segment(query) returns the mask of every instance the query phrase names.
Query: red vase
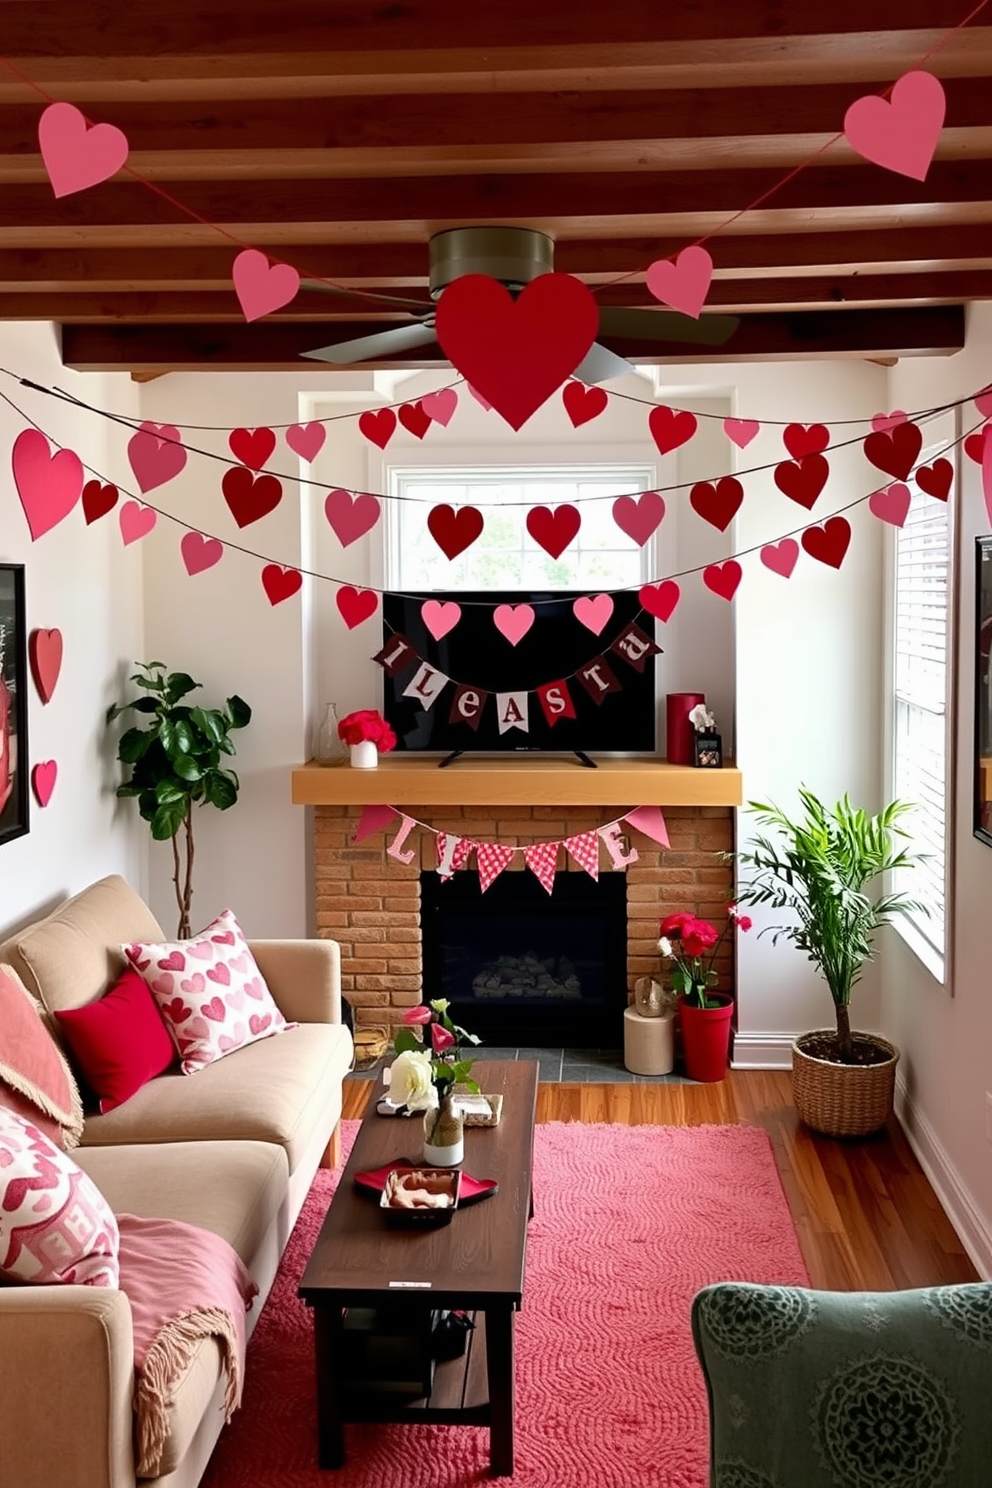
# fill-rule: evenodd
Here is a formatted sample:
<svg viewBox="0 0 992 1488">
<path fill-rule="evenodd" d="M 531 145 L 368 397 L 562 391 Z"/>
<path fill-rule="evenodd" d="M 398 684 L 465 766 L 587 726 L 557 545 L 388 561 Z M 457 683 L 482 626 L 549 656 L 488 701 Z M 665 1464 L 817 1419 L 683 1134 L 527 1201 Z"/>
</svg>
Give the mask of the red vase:
<svg viewBox="0 0 992 1488">
<path fill-rule="evenodd" d="M 679 998 L 679 1009 L 685 1074 L 691 1079 L 702 1082 L 718 1082 L 727 1074 L 733 999 L 716 994 L 720 999 L 720 1005 L 712 1008 L 699 1008 L 686 1003 L 684 998 Z"/>
<path fill-rule="evenodd" d="M 670 764 L 695 765 L 694 747 L 695 729 L 688 716 L 694 707 L 705 702 L 705 695 L 698 693 L 668 693 L 666 699 L 666 713 L 667 733 L 666 758 Z"/>
</svg>

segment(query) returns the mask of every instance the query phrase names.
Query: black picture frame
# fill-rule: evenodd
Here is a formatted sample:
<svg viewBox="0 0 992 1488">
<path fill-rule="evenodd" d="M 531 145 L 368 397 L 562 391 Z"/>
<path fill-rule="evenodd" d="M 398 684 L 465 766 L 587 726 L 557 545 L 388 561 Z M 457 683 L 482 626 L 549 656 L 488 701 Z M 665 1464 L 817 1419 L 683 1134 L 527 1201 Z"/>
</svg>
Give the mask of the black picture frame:
<svg viewBox="0 0 992 1488">
<path fill-rule="evenodd" d="M 694 762 L 697 767 L 704 768 L 722 768 L 722 738 L 716 731 L 697 731 L 694 736 Z"/>
<path fill-rule="evenodd" d="M 28 833 L 30 826 L 28 723 L 27 691 L 28 687 L 26 622 L 25 615 L 25 572 L 23 564 L 0 564 L 0 845 Z"/>
</svg>

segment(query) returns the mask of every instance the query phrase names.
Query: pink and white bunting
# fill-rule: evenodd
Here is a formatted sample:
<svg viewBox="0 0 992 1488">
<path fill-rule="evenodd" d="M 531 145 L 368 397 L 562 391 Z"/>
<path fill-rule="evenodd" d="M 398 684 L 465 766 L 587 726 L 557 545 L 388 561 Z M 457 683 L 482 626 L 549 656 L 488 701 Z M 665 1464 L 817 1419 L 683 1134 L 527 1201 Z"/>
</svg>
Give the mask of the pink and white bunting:
<svg viewBox="0 0 992 1488">
<path fill-rule="evenodd" d="M 561 843 L 544 841 L 530 845 L 523 849 L 524 861 L 550 896 L 553 891 L 559 847 Z"/>
<path fill-rule="evenodd" d="M 590 830 L 565 839 L 564 844 L 567 851 L 592 879 L 599 881 L 599 838 L 596 831 Z"/>
<path fill-rule="evenodd" d="M 477 846 L 477 863 L 481 891 L 485 892 L 508 865 L 517 849 L 502 844 L 489 842 L 479 842 Z"/>
</svg>

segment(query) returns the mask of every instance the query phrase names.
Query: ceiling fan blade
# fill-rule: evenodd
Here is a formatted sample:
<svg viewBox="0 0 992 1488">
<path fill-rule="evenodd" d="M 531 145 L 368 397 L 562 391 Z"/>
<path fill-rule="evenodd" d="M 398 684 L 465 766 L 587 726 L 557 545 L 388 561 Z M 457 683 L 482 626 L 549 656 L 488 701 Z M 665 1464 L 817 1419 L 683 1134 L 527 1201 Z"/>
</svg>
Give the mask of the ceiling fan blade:
<svg viewBox="0 0 992 1488">
<path fill-rule="evenodd" d="M 405 308 L 423 314 L 431 311 L 433 307 L 430 301 L 409 299 L 376 292 L 360 290 L 326 283 L 322 281 L 301 280 L 301 288 L 346 298 L 366 298 L 372 301 Z"/>
<path fill-rule="evenodd" d="M 574 378 L 588 385 L 598 384 L 619 376 L 627 375 L 636 371 L 631 363 L 597 342 L 593 344 L 586 356 L 572 374 Z"/>
<path fill-rule="evenodd" d="M 327 346 L 303 353 L 305 357 L 338 365 L 350 365 L 393 355 L 405 351 L 432 344 L 437 340 L 432 322 L 419 324 L 395 326 L 375 334 Z"/>
<path fill-rule="evenodd" d="M 718 315 L 702 315 L 697 319 L 672 311 L 631 308 L 606 308 L 600 309 L 600 329 L 603 334 L 649 340 L 684 342 L 720 346 L 730 339 L 740 324 L 739 317 Z"/>
</svg>

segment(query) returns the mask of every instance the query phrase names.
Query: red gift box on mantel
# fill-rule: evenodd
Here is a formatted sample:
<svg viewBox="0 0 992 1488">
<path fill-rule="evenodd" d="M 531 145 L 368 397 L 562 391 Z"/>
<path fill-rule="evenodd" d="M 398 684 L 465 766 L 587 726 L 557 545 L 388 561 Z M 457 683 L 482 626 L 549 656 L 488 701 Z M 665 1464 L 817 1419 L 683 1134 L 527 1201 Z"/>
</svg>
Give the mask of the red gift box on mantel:
<svg viewBox="0 0 992 1488">
<path fill-rule="evenodd" d="M 684 765 L 695 765 L 695 755 L 694 751 L 695 729 L 689 718 L 690 713 L 698 704 L 705 704 L 705 695 L 697 693 L 667 693 L 667 745 L 666 756 L 669 763 Z"/>
</svg>

